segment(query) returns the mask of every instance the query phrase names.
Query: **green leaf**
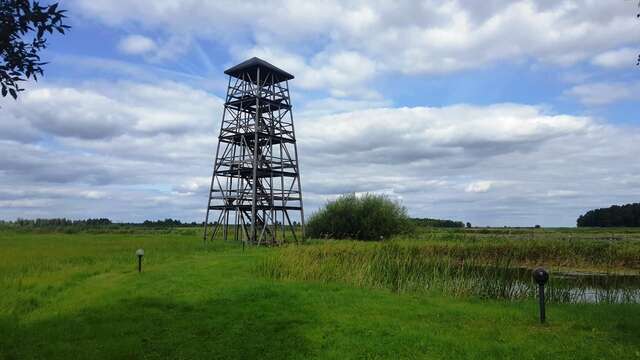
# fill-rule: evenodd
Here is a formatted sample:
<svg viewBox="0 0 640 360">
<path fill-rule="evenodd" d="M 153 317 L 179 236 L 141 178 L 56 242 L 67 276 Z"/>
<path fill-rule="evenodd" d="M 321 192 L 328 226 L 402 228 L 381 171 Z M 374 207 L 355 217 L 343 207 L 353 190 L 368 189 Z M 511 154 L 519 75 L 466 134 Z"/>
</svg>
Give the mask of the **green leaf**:
<svg viewBox="0 0 640 360">
<path fill-rule="evenodd" d="M 17 94 L 15 90 L 13 89 L 9 89 L 9 92 L 14 99 L 14 100 L 17 99 Z"/>
</svg>

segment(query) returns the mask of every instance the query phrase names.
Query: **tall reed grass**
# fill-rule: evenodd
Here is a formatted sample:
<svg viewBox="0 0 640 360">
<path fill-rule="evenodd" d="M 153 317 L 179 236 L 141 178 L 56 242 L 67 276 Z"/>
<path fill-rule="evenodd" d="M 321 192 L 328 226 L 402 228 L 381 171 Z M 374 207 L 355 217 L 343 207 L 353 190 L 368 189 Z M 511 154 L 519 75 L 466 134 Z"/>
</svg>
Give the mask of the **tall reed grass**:
<svg viewBox="0 0 640 360">
<path fill-rule="evenodd" d="M 538 249 L 501 246 L 490 246 L 474 244 L 419 244 L 402 242 L 368 243 L 328 241 L 320 244 L 284 247 L 265 259 L 258 267 L 258 272 L 275 279 L 289 279 L 307 281 L 340 282 L 362 287 L 383 288 L 398 292 L 414 291 L 443 293 L 449 295 L 511 300 L 534 297 L 538 286 L 530 279 L 530 271 L 522 267 L 522 260 L 534 262 L 543 258 L 537 252 L 529 253 L 525 250 Z M 554 302 L 573 302 L 586 297 L 578 290 L 591 291 L 590 284 L 584 283 L 577 289 L 567 285 L 567 279 L 558 279 L 549 284 L 548 299 Z M 612 293 L 610 301 L 634 302 L 636 294 L 633 290 L 626 296 Z"/>
</svg>

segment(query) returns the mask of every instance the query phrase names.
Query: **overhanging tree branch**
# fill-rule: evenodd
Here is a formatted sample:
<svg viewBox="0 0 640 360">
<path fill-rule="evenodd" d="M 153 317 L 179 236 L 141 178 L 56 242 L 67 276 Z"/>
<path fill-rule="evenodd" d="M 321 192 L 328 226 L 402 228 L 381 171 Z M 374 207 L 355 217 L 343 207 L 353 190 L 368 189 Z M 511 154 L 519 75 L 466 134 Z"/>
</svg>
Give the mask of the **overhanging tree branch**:
<svg viewBox="0 0 640 360">
<path fill-rule="evenodd" d="M 43 66 L 47 64 L 41 60 L 39 52 L 47 47 L 46 33 L 51 34 L 55 31 L 62 34 L 71 27 L 63 23 L 66 11 L 58 9 L 58 3 L 42 7 L 37 1 L 33 3 L 29 0 L 0 0 L 0 90 L 3 97 L 10 95 L 15 99 L 22 90 L 19 83 L 31 78 L 37 81 L 38 75 L 43 76 Z"/>
</svg>

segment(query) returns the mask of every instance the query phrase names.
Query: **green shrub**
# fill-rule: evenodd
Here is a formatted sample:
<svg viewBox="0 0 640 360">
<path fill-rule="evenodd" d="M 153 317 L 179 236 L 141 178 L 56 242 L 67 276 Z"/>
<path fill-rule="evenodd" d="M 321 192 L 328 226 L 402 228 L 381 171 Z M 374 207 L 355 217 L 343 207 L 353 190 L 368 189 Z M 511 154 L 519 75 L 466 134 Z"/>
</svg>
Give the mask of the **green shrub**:
<svg viewBox="0 0 640 360">
<path fill-rule="evenodd" d="M 307 233 L 310 237 L 321 238 L 347 239 L 376 240 L 403 232 L 409 231 L 411 225 L 404 207 L 383 195 L 367 194 L 360 196 L 353 194 L 346 194 L 334 201 L 328 202 L 325 206 L 310 217 L 307 224 Z"/>
</svg>

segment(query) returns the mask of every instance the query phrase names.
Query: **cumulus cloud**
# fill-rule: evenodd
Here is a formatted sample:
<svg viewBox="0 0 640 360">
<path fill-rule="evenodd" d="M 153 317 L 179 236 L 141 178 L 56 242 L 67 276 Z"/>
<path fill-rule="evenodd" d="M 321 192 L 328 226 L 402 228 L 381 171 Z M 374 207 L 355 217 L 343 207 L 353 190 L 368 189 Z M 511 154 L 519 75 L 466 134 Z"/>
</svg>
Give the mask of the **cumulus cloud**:
<svg viewBox="0 0 640 360">
<path fill-rule="evenodd" d="M 417 107 L 409 108 L 387 108 L 357 111 L 321 117 L 305 123 L 300 132 L 306 141 L 302 146 L 307 147 L 312 151 L 322 148 L 335 159 L 349 158 L 349 163 L 385 163 L 399 159 L 421 162 L 430 161 L 442 161 L 448 158 L 453 158 L 459 161 L 480 160 L 462 156 L 467 152 L 478 157 L 494 155 L 515 151 L 528 151 L 545 140 L 585 130 L 587 121 L 583 118 L 560 115 L 544 115 L 537 107 L 512 104 L 500 104 L 484 107 L 461 105 L 438 108 Z M 394 146 L 401 143 L 412 146 Z"/>
<path fill-rule="evenodd" d="M 41 83 L 23 94 L 17 102 L 0 99 L 0 218 L 66 216 L 71 217 L 104 216 L 123 221 L 170 217 L 202 221 L 224 100 L 198 88 L 222 90 L 221 77 L 200 75 L 257 55 L 295 74 L 293 89 L 302 178 L 307 213 L 342 193 L 384 193 L 403 202 L 413 216 L 454 218 L 484 225 L 573 225 L 576 216 L 586 209 L 633 201 L 639 197 L 640 169 L 632 152 L 640 139 L 636 128 L 624 129 L 586 117 L 551 112 L 548 107 L 517 104 L 426 106 L 401 107 L 372 89 L 386 92 L 385 75 L 439 75 L 509 62 L 567 66 L 581 62 L 607 69 L 621 68 L 634 61 L 637 42 L 627 35 L 637 29 L 633 3 L 580 0 L 400 1 L 393 2 L 349 1 L 304 2 L 287 0 L 232 2 L 225 1 L 165 0 L 126 3 L 120 0 L 74 0 L 70 5 L 78 16 L 132 32 L 118 41 L 117 51 L 146 60 L 146 65 L 101 58 L 59 57 L 55 60 L 130 80 L 87 81 L 76 83 Z M 571 88 L 563 93 L 588 107 L 638 99 L 640 83 L 628 80 L 601 80 L 590 65 L 559 74 Z M 208 42 L 229 52 L 228 64 L 214 64 L 200 45 Z M 190 51 L 206 70 L 196 69 L 180 56 Z M 278 20 L 261 15 L 279 9 Z M 402 91 L 415 91 L 419 86 L 410 86 Z M 164 67 L 174 60 L 181 66 Z"/>
<path fill-rule="evenodd" d="M 78 87 L 62 86 L 45 86 L 33 89 L 22 96 L 18 102 L 7 102 L 2 105 L 6 122 L 16 128 L 23 127 L 29 131 L 26 140 L 32 139 L 39 134 L 41 138 L 47 134 L 64 138 L 87 140 L 112 139 L 121 136 L 139 136 L 141 141 L 146 136 L 155 136 L 163 134 L 182 134 L 188 132 L 198 132 L 219 119 L 221 100 L 202 91 L 174 82 L 168 82 L 151 84 L 122 81 L 112 83 L 87 83 Z"/>
<path fill-rule="evenodd" d="M 541 107 L 518 104 L 501 104 L 478 106 L 462 105 L 439 107 L 382 107 L 325 114 L 310 111 L 296 117 L 305 203 L 308 214 L 329 199 L 346 192 L 379 192 L 401 200 L 413 216 L 446 217 L 493 225 L 530 225 L 537 222 L 546 225 L 571 225 L 577 215 L 589 208 L 627 201 L 640 195 L 637 185 L 640 167 L 628 150 L 640 141 L 638 133 L 599 123 L 590 118 L 553 113 Z M 44 84 L 15 102 L 2 101 L 6 122 L 30 128 L 32 135 L 0 141 L 0 218 L 47 216 L 98 217 L 104 216 L 123 221 L 170 217 L 201 222 L 205 205 L 222 106 L 220 98 L 182 84 L 119 82 L 117 87 L 95 82 L 72 86 Z M 61 94 L 59 102 L 47 94 Z"/>
<path fill-rule="evenodd" d="M 45 132 L 64 137 L 75 137 L 87 139 L 94 139 L 121 135 L 128 122 L 134 121 L 127 113 L 118 107 L 116 101 L 99 93 L 71 88 L 41 88 L 27 93 L 21 103 L 10 107 L 9 114 L 29 121 L 30 125 Z"/>
<path fill-rule="evenodd" d="M 376 63 L 357 52 L 348 51 L 319 52 L 310 59 L 285 50 L 268 47 L 255 47 L 247 50 L 239 51 L 236 55 L 237 59 L 242 59 L 257 56 L 289 71 L 296 75 L 295 87 L 307 90 L 316 90 L 327 89 L 333 98 L 340 98 L 354 96 L 366 99 L 381 101 L 381 95 L 365 85 L 372 80 L 376 72 Z"/>
<path fill-rule="evenodd" d="M 118 48 L 126 53 L 139 55 L 153 63 L 176 61 L 191 49 L 196 57 L 204 53 L 198 44 L 200 40 L 216 43 L 227 49 L 232 58 L 228 66 L 252 56 L 259 56 L 297 75 L 293 88 L 314 91 L 327 91 L 330 98 L 384 101 L 375 82 L 387 74 L 422 75 L 439 75 L 482 68 L 501 63 L 527 63 L 566 66 L 589 61 L 598 67 L 613 68 L 632 63 L 636 56 L 632 52 L 638 43 L 629 35 L 637 28 L 633 4 L 622 1 L 613 3 L 584 0 L 524 0 L 512 1 L 432 0 L 421 2 L 406 0 L 393 2 L 349 1 L 302 2 L 289 0 L 230 2 L 226 1 L 204 2 L 192 0 L 141 2 L 132 3 L 120 0 L 76 0 L 72 3 L 78 14 L 111 26 L 138 29 L 140 34 L 129 35 L 121 40 Z M 278 8 L 277 20 L 262 15 Z M 203 66 L 211 68 L 210 61 L 204 55 Z M 152 39 L 142 34 L 154 34 Z"/>
<path fill-rule="evenodd" d="M 338 69 L 355 59 L 363 65 L 364 76 L 368 77 L 369 62 L 375 59 L 374 70 L 408 73 L 443 73 L 478 67 L 504 60 L 519 61 L 531 58 L 545 62 L 568 64 L 591 58 L 605 51 L 622 47 L 632 42 L 628 36 L 637 26 L 633 13 L 633 4 L 621 2 L 523 0 L 482 2 L 462 0 L 454 1 L 435 0 L 425 2 L 403 1 L 391 3 L 363 1 L 347 2 L 333 1 L 314 3 L 285 0 L 268 2 L 203 2 L 192 0 L 125 3 L 121 1 L 77 0 L 76 5 L 82 14 L 99 19 L 110 25 L 136 24 L 148 29 L 154 29 L 174 34 L 188 34 L 194 37 L 214 37 L 219 41 L 234 45 L 235 40 L 248 36 L 253 37 L 257 47 L 271 51 L 275 45 L 299 56 L 304 56 L 305 43 L 321 47 L 320 53 L 338 53 L 334 57 L 340 57 L 340 49 L 349 49 L 350 54 L 337 64 L 327 65 Z M 275 8 L 279 11 L 278 21 L 261 15 Z M 335 81 L 341 82 L 339 69 Z M 307 59 L 306 64 L 312 66 L 313 60 Z"/>
<path fill-rule="evenodd" d="M 576 85 L 565 91 L 565 95 L 576 98 L 581 103 L 588 106 L 600 106 L 623 101 L 633 100 L 638 98 L 640 93 L 640 82 L 596 82 L 592 83 L 587 83 Z"/>
<path fill-rule="evenodd" d="M 490 190 L 494 182 L 485 180 L 483 181 L 478 181 L 470 183 L 465 189 L 466 192 L 473 193 L 482 193 L 486 192 Z"/>
<path fill-rule="evenodd" d="M 384 108 L 303 119 L 299 134 L 302 160 L 303 182 L 314 203 L 320 203 L 343 192 L 384 192 L 401 200 L 415 216 L 453 217 L 479 223 L 497 225 L 507 224 L 530 225 L 535 223 L 571 225 L 579 214 L 595 204 L 629 201 L 638 194 L 627 179 L 639 169 L 625 167 L 632 159 L 621 161 L 620 156 L 628 156 L 627 147 L 632 147 L 637 138 L 636 134 L 598 123 L 589 118 L 549 113 L 537 107 L 514 104 L 499 104 L 490 106 L 474 106 L 464 105 L 433 108 Z M 601 191 L 604 183 L 608 191 Z"/>
<path fill-rule="evenodd" d="M 210 169 L 205 170 L 212 156 L 211 152 L 215 145 L 215 132 L 220 120 L 221 100 L 202 91 L 172 82 L 150 83 L 119 82 L 107 84 L 93 82 L 74 87 L 54 85 L 45 85 L 26 93 L 16 102 L 4 101 L 2 105 L 4 113 L 3 125 L 31 130 L 30 136 L 11 139 L 3 132 L 5 140 L 0 140 L 0 198 L 13 193 L 13 200 L 36 199 L 47 205 L 24 212 L 13 205 L 14 212 L 0 211 L 0 217 L 53 216 L 87 217 L 82 207 L 90 208 L 92 216 L 103 214 L 123 220 L 158 216 L 195 217 L 199 210 L 190 215 L 180 210 L 184 203 L 176 204 L 168 214 L 157 215 L 163 211 L 158 207 L 158 213 L 132 208 L 137 207 L 145 209 L 190 174 L 206 176 Z M 135 207 L 128 203 L 135 199 Z M 19 192 L 8 192 L 18 188 Z"/>
<path fill-rule="evenodd" d="M 637 60 L 638 54 L 638 50 L 633 48 L 622 48 L 604 52 L 599 54 L 592 59 L 592 64 L 606 68 L 627 68 L 635 66 Z"/>
<path fill-rule="evenodd" d="M 118 44 L 118 49 L 122 52 L 126 54 L 135 55 L 140 55 L 147 54 L 157 49 L 157 45 L 152 39 L 142 35 L 134 34 L 136 35 L 129 35 L 121 39 Z"/>
<path fill-rule="evenodd" d="M 142 35 L 136 34 L 126 36 L 120 40 L 117 47 L 119 51 L 125 54 L 141 56 L 149 62 L 156 63 L 175 60 L 181 55 L 188 51 L 191 45 L 191 39 L 187 36 L 179 34 L 170 34 L 165 38 L 157 41 Z"/>
</svg>

